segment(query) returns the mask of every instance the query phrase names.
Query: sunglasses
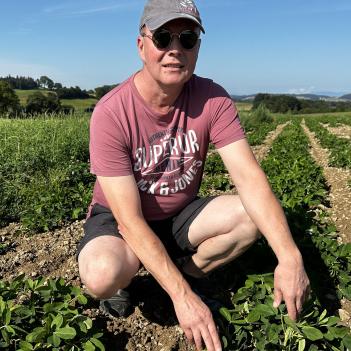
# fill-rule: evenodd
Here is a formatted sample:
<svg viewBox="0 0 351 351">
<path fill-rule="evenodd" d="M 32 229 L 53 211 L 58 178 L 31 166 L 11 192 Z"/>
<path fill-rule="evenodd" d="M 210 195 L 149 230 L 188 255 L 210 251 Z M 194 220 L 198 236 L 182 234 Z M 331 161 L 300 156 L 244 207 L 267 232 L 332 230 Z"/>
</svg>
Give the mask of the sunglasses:
<svg viewBox="0 0 351 351">
<path fill-rule="evenodd" d="M 165 29 L 159 29 L 154 32 L 152 36 L 148 35 L 145 33 L 141 33 L 141 36 L 150 38 L 153 42 L 156 48 L 161 49 L 165 49 L 169 47 L 172 41 L 174 36 L 178 37 L 179 41 L 181 45 L 184 49 L 189 50 L 193 49 L 197 43 L 200 36 L 195 32 L 191 30 L 185 30 L 178 34 L 176 33 L 172 33 Z"/>
</svg>

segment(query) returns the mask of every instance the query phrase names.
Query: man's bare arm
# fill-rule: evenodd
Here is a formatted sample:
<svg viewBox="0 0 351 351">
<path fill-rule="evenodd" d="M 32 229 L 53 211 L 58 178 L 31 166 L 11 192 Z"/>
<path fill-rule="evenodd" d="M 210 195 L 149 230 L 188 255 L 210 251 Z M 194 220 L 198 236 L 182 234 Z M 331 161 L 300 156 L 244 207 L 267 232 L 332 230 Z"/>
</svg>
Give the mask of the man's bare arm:
<svg viewBox="0 0 351 351">
<path fill-rule="evenodd" d="M 183 295 L 187 288 L 184 279 L 169 257 L 162 243 L 148 225 L 143 216 L 141 209 L 140 200 L 135 181 L 133 176 L 111 177 L 104 177 L 98 176 L 98 180 L 103 190 L 105 196 L 118 223 L 118 227 L 124 239 L 129 245 L 148 271 L 153 275 L 170 296 L 175 295 L 174 297 Z"/>
<path fill-rule="evenodd" d="M 105 196 L 117 221 L 119 230 L 125 240 L 145 267 L 155 278 L 172 299 L 179 322 L 189 340 L 195 340 L 199 350 L 201 341 L 203 339 L 209 351 L 221 350 L 220 342 L 211 313 L 208 308 L 195 293 L 194 294 L 188 284 L 170 258 L 164 246 L 160 240 L 148 225 L 143 216 L 141 208 L 139 193 L 133 176 L 109 177 L 98 176 L 98 180 L 101 186 Z"/>
<path fill-rule="evenodd" d="M 303 266 L 303 261 L 300 253 L 293 239 L 284 213 L 279 202 L 272 191 L 265 174 L 257 162 L 246 140 L 243 139 L 219 149 L 218 151 L 224 162 L 238 191 L 240 197 L 247 212 L 262 234 L 266 237 L 276 256 L 279 263 L 275 272 L 275 305 L 278 306 L 283 298 L 287 305 L 289 314 L 291 318 L 296 319 L 298 313 L 302 306 L 303 301 L 309 289 L 309 282 Z"/>
</svg>

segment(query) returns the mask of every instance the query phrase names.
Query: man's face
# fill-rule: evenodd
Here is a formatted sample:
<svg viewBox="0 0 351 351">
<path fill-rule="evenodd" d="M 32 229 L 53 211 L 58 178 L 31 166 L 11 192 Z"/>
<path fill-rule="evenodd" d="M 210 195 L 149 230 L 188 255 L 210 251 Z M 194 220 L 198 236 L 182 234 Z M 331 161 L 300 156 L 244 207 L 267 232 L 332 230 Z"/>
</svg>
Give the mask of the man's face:
<svg viewBox="0 0 351 351">
<path fill-rule="evenodd" d="M 138 47 L 140 56 L 144 64 L 144 69 L 152 79 L 156 81 L 158 84 L 167 86 L 176 85 L 182 85 L 190 79 L 195 69 L 197 59 L 200 45 L 200 39 L 194 48 L 190 50 L 185 50 L 180 43 L 178 37 L 174 36 L 172 41 L 169 47 L 165 49 L 160 49 L 156 48 L 152 40 L 148 37 L 144 37 L 138 36 Z M 199 33 L 199 30 L 193 22 L 189 20 L 178 19 L 169 22 L 160 28 L 168 30 L 172 33 L 178 34 L 185 30 L 193 30 Z M 152 34 L 146 26 L 142 30 L 147 36 L 152 36 Z"/>
</svg>

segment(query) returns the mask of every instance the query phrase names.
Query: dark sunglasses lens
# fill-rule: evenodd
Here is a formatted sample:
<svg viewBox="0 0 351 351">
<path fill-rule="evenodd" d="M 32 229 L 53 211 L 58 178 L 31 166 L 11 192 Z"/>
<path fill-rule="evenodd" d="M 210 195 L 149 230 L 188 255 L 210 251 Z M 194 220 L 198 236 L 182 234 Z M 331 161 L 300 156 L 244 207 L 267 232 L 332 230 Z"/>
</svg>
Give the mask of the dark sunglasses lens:
<svg viewBox="0 0 351 351">
<path fill-rule="evenodd" d="M 188 49 L 189 50 L 194 48 L 198 40 L 198 36 L 195 32 L 188 30 L 187 31 L 181 32 L 180 35 L 180 42 L 184 49 Z"/>
<path fill-rule="evenodd" d="M 156 47 L 160 49 L 164 49 L 168 47 L 170 43 L 171 39 L 171 34 L 169 31 L 163 30 L 159 30 L 161 31 L 156 31 L 153 35 L 153 41 Z"/>
</svg>

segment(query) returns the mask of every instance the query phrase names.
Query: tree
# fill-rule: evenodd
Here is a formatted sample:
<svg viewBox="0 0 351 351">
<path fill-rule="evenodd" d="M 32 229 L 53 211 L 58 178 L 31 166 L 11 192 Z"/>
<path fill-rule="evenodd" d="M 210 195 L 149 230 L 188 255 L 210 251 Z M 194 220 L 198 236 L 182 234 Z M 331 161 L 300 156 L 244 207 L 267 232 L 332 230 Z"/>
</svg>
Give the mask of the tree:
<svg viewBox="0 0 351 351">
<path fill-rule="evenodd" d="M 62 87 L 63 87 L 61 83 L 55 83 L 53 87 L 54 90 L 62 89 Z"/>
<path fill-rule="evenodd" d="M 18 76 L 14 77 L 13 77 L 9 75 L 6 77 L 0 77 L 0 81 L 5 81 L 9 84 L 12 89 L 21 89 L 23 90 L 34 89 L 38 88 L 38 83 L 33 78 L 29 77 Z"/>
<path fill-rule="evenodd" d="M 52 81 L 49 77 L 45 76 L 41 76 L 39 79 L 39 83 L 41 87 L 51 89 L 53 88 L 54 84 L 53 79 Z"/>
<path fill-rule="evenodd" d="M 100 99 L 106 94 L 118 85 L 118 84 L 116 85 L 106 85 L 99 87 L 95 88 L 95 95 L 97 99 Z"/>
<path fill-rule="evenodd" d="M 253 105 L 253 110 L 257 109 L 261 105 L 263 105 L 273 113 L 286 113 L 290 111 L 295 113 L 301 110 L 301 102 L 297 98 L 293 96 L 283 95 L 261 94 L 257 94 L 254 100 Z"/>
<path fill-rule="evenodd" d="M 15 114 L 20 111 L 20 102 L 18 97 L 15 92 L 6 81 L 0 81 L 0 114 L 14 115 Z"/>
<path fill-rule="evenodd" d="M 46 113 L 59 112 L 61 108 L 61 105 L 59 100 L 56 94 L 54 93 L 48 93 L 46 97 L 42 92 L 36 92 L 30 95 L 29 95 L 27 99 L 26 110 L 27 113 L 32 114 Z"/>
<path fill-rule="evenodd" d="M 68 88 L 64 87 L 60 89 L 57 90 L 57 94 L 60 100 L 61 99 L 85 99 L 90 98 L 89 94 L 84 90 L 81 90 L 77 85 L 76 87 L 72 87 Z"/>
</svg>

